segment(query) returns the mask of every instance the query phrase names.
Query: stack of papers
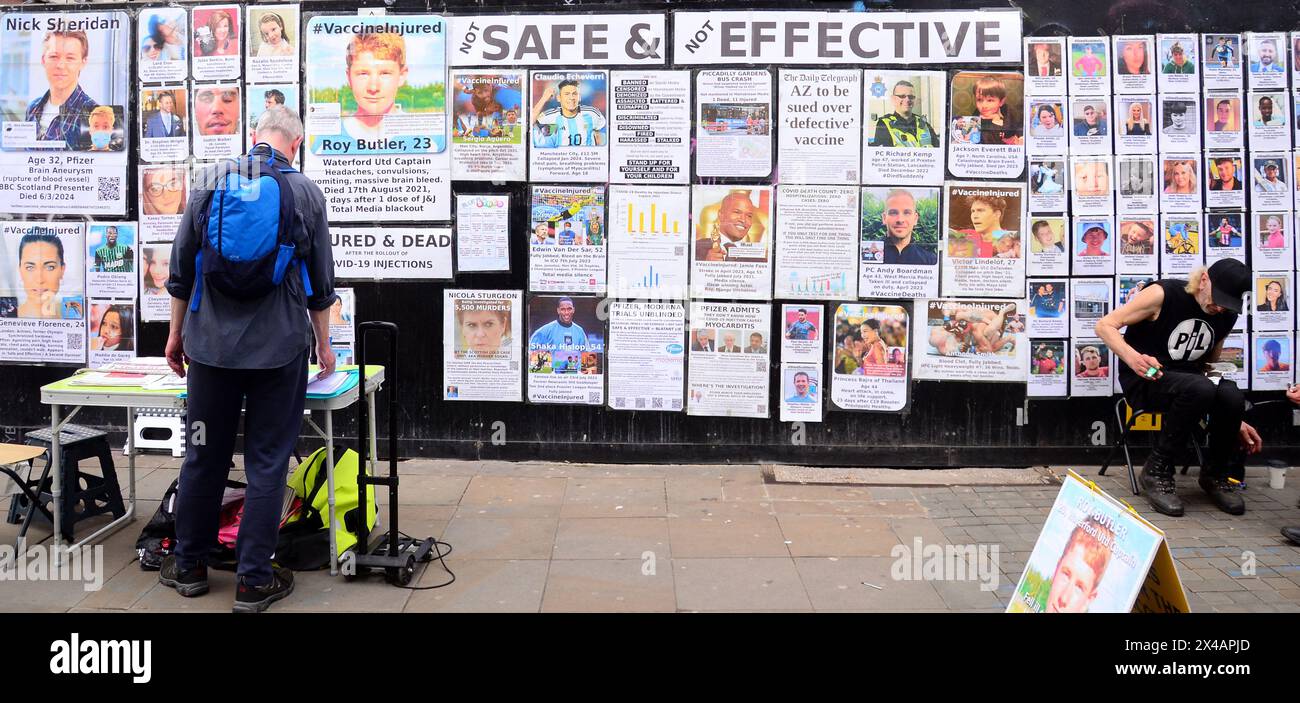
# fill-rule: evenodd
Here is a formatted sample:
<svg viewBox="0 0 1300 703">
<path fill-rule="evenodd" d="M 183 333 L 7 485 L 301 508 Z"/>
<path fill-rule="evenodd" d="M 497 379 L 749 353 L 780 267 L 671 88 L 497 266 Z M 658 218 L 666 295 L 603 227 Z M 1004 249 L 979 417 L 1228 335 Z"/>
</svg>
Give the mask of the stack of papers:
<svg viewBox="0 0 1300 703">
<path fill-rule="evenodd" d="M 306 391 L 307 395 L 330 395 L 336 392 L 348 382 L 351 374 L 347 372 L 342 372 L 336 371 L 328 376 L 321 378 L 316 378 L 314 371 L 308 371 L 309 382 Z"/>
<path fill-rule="evenodd" d="M 69 381 L 69 385 L 80 386 L 119 387 L 140 387 L 149 382 L 159 380 L 164 377 L 160 374 L 155 375 L 120 371 L 88 371 L 77 374 Z"/>
</svg>

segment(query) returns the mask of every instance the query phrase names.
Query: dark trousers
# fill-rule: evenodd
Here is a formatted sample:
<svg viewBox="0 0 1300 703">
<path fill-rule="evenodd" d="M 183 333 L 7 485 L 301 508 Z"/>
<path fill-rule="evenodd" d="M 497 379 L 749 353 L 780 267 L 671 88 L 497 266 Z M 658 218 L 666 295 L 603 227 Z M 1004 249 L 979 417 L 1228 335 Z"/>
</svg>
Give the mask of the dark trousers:
<svg viewBox="0 0 1300 703">
<path fill-rule="evenodd" d="M 1222 378 L 1217 385 L 1202 374 L 1176 371 L 1165 371 L 1162 377 L 1153 382 L 1133 378 L 1124 388 L 1124 394 L 1131 408 L 1163 413 L 1162 430 L 1155 446 L 1168 456 L 1174 456 L 1185 447 L 1189 435 L 1200 420 L 1208 415 L 1209 454 L 1206 468 L 1210 475 L 1225 476 L 1231 473 L 1237 476 L 1243 457 L 1240 448 L 1239 432 L 1244 413 L 1245 397 L 1233 381 Z"/>
<path fill-rule="evenodd" d="M 251 586 L 265 585 L 272 581 L 271 558 L 276 547 L 289 459 L 300 433 L 307 381 L 307 350 L 297 360 L 277 369 L 224 369 L 193 362 L 188 366 L 187 451 L 180 473 L 176 507 L 177 555 L 180 568 L 189 569 L 204 561 L 217 542 L 221 502 L 232 459 L 242 404 L 245 408 L 244 469 L 248 486 L 236 545 L 239 578 Z"/>
</svg>

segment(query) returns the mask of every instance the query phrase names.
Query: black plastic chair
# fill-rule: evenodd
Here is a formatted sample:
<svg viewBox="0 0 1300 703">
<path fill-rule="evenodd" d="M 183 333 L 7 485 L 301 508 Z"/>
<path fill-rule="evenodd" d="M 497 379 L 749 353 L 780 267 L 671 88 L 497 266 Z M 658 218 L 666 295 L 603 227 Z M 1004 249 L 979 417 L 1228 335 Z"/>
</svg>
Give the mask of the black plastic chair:
<svg viewBox="0 0 1300 703">
<path fill-rule="evenodd" d="M 1104 476 L 1119 449 L 1123 449 L 1131 490 L 1134 495 L 1139 495 L 1140 491 L 1128 441 L 1129 434 L 1141 415 L 1154 415 L 1155 413 L 1140 409 L 1133 410 L 1131 417 L 1125 422 L 1124 415 L 1124 410 L 1128 407 L 1125 399 L 1122 397 L 1116 400 L 1114 411 L 1120 432 L 1098 474 Z M 1205 465 L 1200 439 L 1194 431 L 1189 437 L 1189 442 L 1194 450 L 1197 466 L 1203 469 Z M 1183 465 L 1181 473 L 1185 475 L 1189 472 L 1191 461 Z"/>
</svg>

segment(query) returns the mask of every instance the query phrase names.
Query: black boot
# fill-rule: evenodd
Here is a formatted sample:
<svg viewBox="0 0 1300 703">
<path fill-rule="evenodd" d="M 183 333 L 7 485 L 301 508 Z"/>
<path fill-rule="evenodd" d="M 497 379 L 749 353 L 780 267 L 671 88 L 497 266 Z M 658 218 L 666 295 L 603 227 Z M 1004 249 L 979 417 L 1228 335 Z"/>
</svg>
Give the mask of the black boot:
<svg viewBox="0 0 1300 703">
<path fill-rule="evenodd" d="M 1185 508 L 1175 492 L 1174 469 L 1170 457 L 1158 449 L 1153 449 L 1141 471 L 1138 478 L 1142 494 L 1156 511 L 1165 515 L 1177 517 L 1183 515 Z"/>
<path fill-rule="evenodd" d="M 1232 515 L 1242 515 L 1245 511 L 1244 500 L 1238 492 L 1239 484 L 1234 483 L 1224 476 L 1211 474 L 1207 474 L 1203 471 L 1198 482 L 1200 486 L 1210 497 L 1213 503 L 1221 510 Z"/>
<path fill-rule="evenodd" d="M 1281 531 L 1282 535 L 1293 544 L 1300 546 L 1300 527 L 1284 527 Z"/>
</svg>

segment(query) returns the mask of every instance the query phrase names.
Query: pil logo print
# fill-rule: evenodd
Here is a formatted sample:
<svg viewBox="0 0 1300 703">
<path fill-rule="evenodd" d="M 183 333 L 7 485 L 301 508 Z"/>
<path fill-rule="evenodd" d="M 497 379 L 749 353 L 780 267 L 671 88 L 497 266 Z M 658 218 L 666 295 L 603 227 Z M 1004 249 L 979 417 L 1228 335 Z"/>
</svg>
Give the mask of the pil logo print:
<svg viewBox="0 0 1300 703">
<path fill-rule="evenodd" d="M 1200 358 L 1214 347 L 1215 342 L 1213 330 L 1207 322 L 1199 319 L 1189 319 L 1181 322 L 1171 333 L 1167 341 L 1168 351 L 1171 359 L 1178 361 L 1194 361 Z"/>
</svg>

